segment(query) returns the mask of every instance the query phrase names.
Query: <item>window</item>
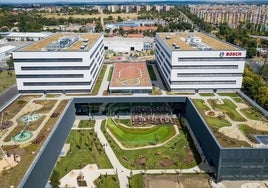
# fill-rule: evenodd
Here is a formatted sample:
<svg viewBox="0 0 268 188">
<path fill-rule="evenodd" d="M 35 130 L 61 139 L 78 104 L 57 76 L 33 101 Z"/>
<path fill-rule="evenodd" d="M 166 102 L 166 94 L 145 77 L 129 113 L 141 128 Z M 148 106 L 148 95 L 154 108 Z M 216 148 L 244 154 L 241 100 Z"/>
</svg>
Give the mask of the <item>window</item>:
<svg viewBox="0 0 268 188">
<path fill-rule="evenodd" d="M 83 78 L 83 74 L 39 74 L 37 75 L 16 75 L 16 78 Z"/>
<path fill-rule="evenodd" d="M 183 65 L 181 66 L 173 66 L 172 69 L 238 69 L 238 65 Z"/>
<path fill-rule="evenodd" d="M 181 85 L 206 85 L 204 84 L 209 85 L 224 84 L 236 84 L 236 81 L 234 80 L 227 80 L 225 81 L 174 81 L 170 84 Z"/>
<path fill-rule="evenodd" d="M 82 62 L 82 58 L 29 58 L 31 59 L 17 58 L 19 59 L 14 59 L 14 62 Z"/>
<path fill-rule="evenodd" d="M 89 85 L 92 83 L 90 82 L 24 82 L 23 85 L 26 86 L 59 86 L 74 85 Z"/>
<path fill-rule="evenodd" d="M 177 73 L 177 77 L 241 77 L 242 75 L 242 73 Z"/>
<path fill-rule="evenodd" d="M 27 70 L 25 71 L 30 70 L 28 71 L 33 70 L 89 70 L 90 66 L 39 66 L 35 67 L 21 67 L 21 70 Z"/>
</svg>

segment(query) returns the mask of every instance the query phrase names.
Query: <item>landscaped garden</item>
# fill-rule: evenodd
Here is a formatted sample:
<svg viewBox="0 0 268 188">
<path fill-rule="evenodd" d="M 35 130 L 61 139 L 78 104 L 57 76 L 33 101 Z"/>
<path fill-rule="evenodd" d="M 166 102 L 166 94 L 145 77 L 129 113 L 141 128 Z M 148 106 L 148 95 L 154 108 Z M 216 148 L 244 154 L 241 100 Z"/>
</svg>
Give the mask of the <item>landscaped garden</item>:
<svg viewBox="0 0 268 188">
<path fill-rule="evenodd" d="M 257 142 L 255 138 L 252 136 L 257 135 L 268 135 L 268 131 L 263 131 L 252 128 L 245 124 L 240 124 L 239 127 L 239 129 L 244 133 L 242 134 L 246 135 L 249 140 L 254 143 L 260 143 L 258 142 Z"/>
<path fill-rule="evenodd" d="M 35 139 L 30 143 L 26 146 L 22 147 L 19 145 L 14 145 L 2 146 L 2 149 L 9 153 L 14 153 L 20 156 L 21 160 L 18 165 L 10 169 L 5 170 L 0 173 L 0 177 L 1 187 L 10 187 L 12 184 L 14 187 L 18 187 L 18 185 L 21 181 L 27 170 L 29 168 L 37 154 L 44 142 L 47 138 L 54 126 L 68 102 L 68 100 L 64 100 L 59 103 L 58 107 L 57 107 L 54 112 L 58 115 L 56 116 L 51 116 L 51 118 L 47 121 L 45 125 L 40 132 L 40 133 L 36 139 Z M 39 97 L 41 96 L 35 96 L 25 95 L 27 96 L 22 96 L 11 104 L 7 109 L 8 109 L 8 117 L 11 118 L 13 117 L 10 115 L 15 115 L 13 111 L 12 110 L 16 111 L 17 114 L 21 109 L 21 105 L 25 106 L 29 100 L 33 98 Z M 17 108 L 20 106 L 19 110 Z"/>
<path fill-rule="evenodd" d="M 223 99 L 222 102 L 224 103 L 219 103 L 218 100 L 214 99 L 208 99 L 208 101 L 214 110 L 221 110 L 221 112 L 228 115 L 232 120 L 241 122 L 246 121 L 236 110 L 237 107 L 231 100 L 227 99 Z"/>
<path fill-rule="evenodd" d="M 223 127 L 231 126 L 232 124 L 227 120 L 226 119 L 224 114 L 220 114 L 216 115 L 215 112 L 209 110 L 212 110 L 206 105 L 204 100 L 202 99 L 194 99 L 193 102 L 197 108 L 199 112 L 202 116 L 207 124 L 213 132 L 215 137 L 216 137 L 220 144 L 224 147 L 240 147 L 242 146 L 247 147 L 251 146 L 246 142 L 244 141 L 240 141 L 236 139 L 231 138 L 225 135 L 220 132 L 219 131 L 220 128 Z M 210 113 L 205 113 L 207 112 L 212 112 Z"/>
<path fill-rule="evenodd" d="M 94 185 L 95 184 L 97 188 L 118 188 L 120 187 L 118 177 L 115 175 L 100 175 L 100 177 L 94 181 Z"/>
<path fill-rule="evenodd" d="M 187 129 L 183 128 L 179 125 L 178 126 L 179 131 L 179 135 L 178 135 L 162 146 L 144 149 L 125 150 L 121 149 L 106 131 L 106 121 L 104 120 L 101 128 L 105 136 L 118 158 L 122 165 L 123 165 L 127 168 L 132 169 L 162 169 L 185 168 L 190 168 L 196 166 L 200 161 L 200 157 L 197 151 L 195 150 L 193 142 L 191 139 L 191 137 L 187 131 Z"/>
<path fill-rule="evenodd" d="M 69 172 L 74 169 L 80 169 L 87 165 L 88 164 L 97 164 L 99 168 L 112 168 L 112 166 L 107 156 L 106 155 L 102 145 L 97 137 L 96 133 L 92 130 L 72 130 L 68 138 L 66 143 L 70 143 L 70 149 L 66 156 L 65 157 L 61 157 L 59 161 L 57 163 L 55 170 L 59 172 L 59 177 L 61 178 Z"/>
<path fill-rule="evenodd" d="M 120 125 L 115 123 L 111 117 L 107 121 L 107 127 L 116 138 L 123 146 L 128 148 L 135 147 L 139 147 L 143 146 L 154 145 L 165 142 L 167 140 L 176 134 L 176 132 L 174 126 L 168 125 L 155 126 L 148 128 L 131 128 Z"/>
<path fill-rule="evenodd" d="M 242 112 L 245 116 L 246 114 L 246 117 L 253 120 L 258 120 L 256 121 L 260 120 L 268 122 L 268 119 L 265 117 L 264 116 L 260 111 L 252 107 L 247 108 L 241 109 Z"/>
<path fill-rule="evenodd" d="M 78 127 L 79 128 L 93 128 L 95 124 L 95 120 L 80 120 Z"/>
</svg>

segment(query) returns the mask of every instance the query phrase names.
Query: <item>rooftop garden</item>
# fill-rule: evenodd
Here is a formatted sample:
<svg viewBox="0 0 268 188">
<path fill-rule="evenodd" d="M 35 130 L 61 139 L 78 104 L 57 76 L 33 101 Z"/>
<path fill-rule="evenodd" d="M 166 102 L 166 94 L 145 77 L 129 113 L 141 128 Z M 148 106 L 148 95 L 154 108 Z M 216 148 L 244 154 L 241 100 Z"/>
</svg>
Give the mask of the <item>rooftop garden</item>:
<svg viewBox="0 0 268 188">
<path fill-rule="evenodd" d="M 143 149 L 142 148 L 125 150 L 120 147 L 114 140 L 107 131 L 106 126 L 106 121 L 104 120 L 101 128 L 105 136 L 118 158 L 122 165 L 123 165 L 127 168 L 132 169 L 163 169 L 186 168 L 190 168 L 196 165 L 201 162 L 200 157 L 198 153 L 195 149 L 193 142 L 186 129 L 179 124 L 177 125 L 179 130 L 179 134 L 165 144 L 161 146 L 156 146 L 151 148 Z M 136 132 L 136 128 L 132 130 Z"/>
<path fill-rule="evenodd" d="M 205 102 L 203 99 L 194 99 L 193 101 L 195 105 L 204 119 L 207 124 L 210 128 L 221 145 L 221 146 L 226 147 L 239 147 L 243 146 L 247 147 L 251 146 L 246 142 L 231 138 L 226 135 L 225 135 L 220 132 L 219 131 L 220 128 L 224 127 L 228 127 L 232 125 L 226 118 L 224 114 L 220 113 L 221 114 L 216 114 Z M 233 106 L 227 106 L 230 108 Z"/>
</svg>

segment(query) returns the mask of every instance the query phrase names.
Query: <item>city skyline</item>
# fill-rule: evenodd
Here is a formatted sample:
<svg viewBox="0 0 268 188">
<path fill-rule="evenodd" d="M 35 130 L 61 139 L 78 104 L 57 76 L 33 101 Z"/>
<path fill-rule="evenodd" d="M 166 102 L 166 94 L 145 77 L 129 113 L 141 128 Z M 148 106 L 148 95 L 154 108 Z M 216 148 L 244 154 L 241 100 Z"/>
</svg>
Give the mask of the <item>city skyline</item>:
<svg viewBox="0 0 268 188">
<path fill-rule="evenodd" d="M 103 3 L 101 2 L 109 3 L 109 2 L 113 3 L 117 2 L 122 3 L 127 2 L 125 3 L 138 2 L 186 2 L 192 3 L 190 2 L 208 2 L 219 3 L 218 1 L 214 0 L 206 0 L 202 1 L 198 0 L 186 0 L 188 1 L 180 0 L 134 0 L 130 1 L 126 0 L 115 0 L 117 1 L 109 0 L 91 0 L 93 1 L 85 0 L 46 0 L 47 1 L 41 0 L 21 0 L 23 1 L 17 0 L 12 0 L 7 2 L 6 0 L 0 0 L 0 3 L 3 4 L 10 4 L 35 3 Z M 253 1 L 247 0 L 241 0 L 234 2 L 231 0 L 223 0 L 220 2 L 230 2 L 234 3 L 245 2 L 251 2 Z M 253 2 L 268 2 L 268 0 L 256 0 Z"/>
</svg>

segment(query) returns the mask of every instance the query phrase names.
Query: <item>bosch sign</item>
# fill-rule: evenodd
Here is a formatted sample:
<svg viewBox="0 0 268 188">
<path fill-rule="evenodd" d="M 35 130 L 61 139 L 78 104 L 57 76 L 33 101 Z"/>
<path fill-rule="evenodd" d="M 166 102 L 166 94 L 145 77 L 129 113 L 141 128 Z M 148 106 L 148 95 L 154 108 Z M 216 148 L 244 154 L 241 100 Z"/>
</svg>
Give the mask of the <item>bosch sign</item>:
<svg viewBox="0 0 268 188">
<path fill-rule="evenodd" d="M 226 56 L 242 56 L 242 52 L 226 52 Z"/>
<path fill-rule="evenodd" d="M 238 57 L 242 56 L 242 52 L 227 52 L 223 53 L 225 52 L 220 52 L 219 56 L 221 57 L 225 56 L 226 57 Z"/>
</svg>

